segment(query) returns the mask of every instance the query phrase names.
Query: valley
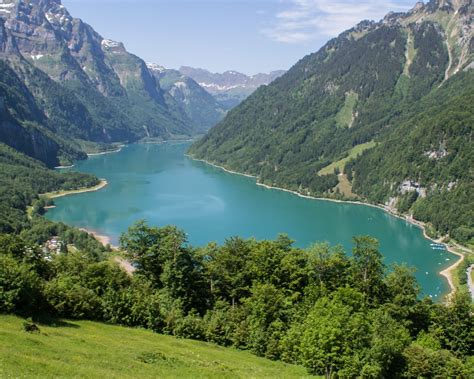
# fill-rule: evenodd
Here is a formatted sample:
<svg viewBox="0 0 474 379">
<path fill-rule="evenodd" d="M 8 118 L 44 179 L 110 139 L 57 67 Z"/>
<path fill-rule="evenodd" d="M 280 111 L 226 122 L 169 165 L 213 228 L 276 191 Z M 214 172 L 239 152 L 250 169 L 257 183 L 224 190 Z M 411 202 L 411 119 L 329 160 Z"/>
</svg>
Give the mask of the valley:
<svg viewBox="0 0 474 379">
<path fill-rule="evenodd" d="M 0 0 L 0 377 L 81 377 L 324 378 L 474 378 L 473 266 L 474 262 L 474 6 L 472 0 L 430 0 L 408 7 L 405 1 L 342 1 L 188 2 L 79 2 L 63 0 Z"/>
</svg>

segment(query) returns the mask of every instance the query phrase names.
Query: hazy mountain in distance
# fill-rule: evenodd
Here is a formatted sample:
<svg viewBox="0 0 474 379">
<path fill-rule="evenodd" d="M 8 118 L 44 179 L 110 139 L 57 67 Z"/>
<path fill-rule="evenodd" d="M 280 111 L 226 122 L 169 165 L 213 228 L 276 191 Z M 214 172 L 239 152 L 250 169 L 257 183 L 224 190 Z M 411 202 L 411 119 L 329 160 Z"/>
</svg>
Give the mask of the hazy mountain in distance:
<svg viewBox="0 0 474 379">
<path fill-rule="evenodd" d="M 183 74 L 195 80 L 198 84 L 204 88 L 211 94 L 227 109 L 231 109 L 239 104 L 257 89 L 260 85 L 267 85 L 277 78 L 284 74 L 285 70 L 274 71 L 268 74 L 262 73 L 251 76 L 246 75 L 236 71 L 227 71 L 223 73 L 213 73 L 205 69 L 183 66 L 178 70 Z"/>
</svg>

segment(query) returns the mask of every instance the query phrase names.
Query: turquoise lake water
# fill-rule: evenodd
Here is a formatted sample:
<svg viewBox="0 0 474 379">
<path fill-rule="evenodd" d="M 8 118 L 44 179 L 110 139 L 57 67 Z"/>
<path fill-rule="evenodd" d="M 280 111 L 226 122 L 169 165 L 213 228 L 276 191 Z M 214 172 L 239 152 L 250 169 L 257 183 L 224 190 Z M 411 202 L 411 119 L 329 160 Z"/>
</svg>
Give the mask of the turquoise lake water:
<svg viewBox="0 0 474 379">
<path fill-rule="evenodd" d="M 294 194 L 257 186 L 254 179 L 232 174 L 183 156 L 190 143 L 167 143 L 163 144 L 138 144 L 126 146 L 121 152 L 91 157 L 86 161 L 78 162 L 73 170 L 91 173 L 108 180 L 109 186 L 99 191 L 80 194 L 56 199 L 56 208 L 48 211 L 47 218 L 90 229 L 111 237 L 113 243 L 117 243 L 120 234 L 136 221 L 144 219 L 150 224 L 158 226 L 173 224 L 185 230 L 191 243 L 195 245 L 202 245 L 212 241 L 221 243 L 230 236 L 254 237 L 258 239 L 273 239 L 280 233 L 286 233 L 294 240 L 297 246 L 306 247 L 318 241 L 326 241 L 334 245 L 341 244 L 350 252 L 352 237 L 358 235 L 371 235 L 378 239 L 387 265 L 395 262 L 408 264 L 417 268 L 416 274 L 425 294 L 438 299 L 449 290 L 448 284 L 438 273 L 458 259 L 448 252 L 431 249 L 429 240 L 424 238 L 421 229 L 376 208 L 366 206 L 300 198 Z"/>
</svg>

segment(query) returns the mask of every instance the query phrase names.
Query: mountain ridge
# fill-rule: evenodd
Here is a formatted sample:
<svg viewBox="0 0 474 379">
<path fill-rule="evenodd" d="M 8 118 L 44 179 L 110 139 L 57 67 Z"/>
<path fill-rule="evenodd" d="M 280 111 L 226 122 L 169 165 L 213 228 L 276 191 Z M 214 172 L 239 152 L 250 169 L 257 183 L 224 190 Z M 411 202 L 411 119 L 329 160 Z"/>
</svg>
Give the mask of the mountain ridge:
<svg viewBox="0 0 474 379">
<path fill-rule="evenodd" d="M 176 107 L 180 108 L 182 112 L 186 114 L 189 119 L 189 123 L 193 124 L 198 132 L 206 133 L 212 127 L 222 120 L 226 113 L 226 109 L 208 92 L 191 78 L 183 74 L 177 70 L 169 69 L 154 63 L 147 63 L 148 68 L 155 78 L 160 87 L 165 91 L 167 95 L 166 100 L 170 107 Z"/>
<path fill-rule="evenodd" d="M 267 74 L 263 73 L 259 73 L 251 76 L 232 70 L 228 70 L 222 73 L 214 73 L 202 68 L 195 68 L 187 66 L 181 66 L 178 71 L 187 76 L 195 80 L 199 85 L 205 89 L 212 95 L 222 104 L 228 109 L 230 109 L 236 106 L 262 85 L 267 85 L 280 76 L 285 73 L 285 70 L 279 70 L 273 71 Z"/>
<path fill-rule="evenodd" d="M 169 104 L 169 95 L 160 87 L 158 82 L 143 60 L 127 51 L 123 43 L 104 38 L 80 19 L 72 17 L 60 0 L 4 0 L 0 5 L 0 57 L 5 64 L 4 69 L 12 69 L 19 81 L 16 90 L 24 92 L 23 98 L 33 99 L 39 112 L 35 121 L 29 128 L 25 127 L 22 112 L 16 112 L 13 102 L 7 102 L 9 108 L 16 116 L 16 128 L 22 128 L 25 139 L 23 144 L 14 143 L 11 138 L 4 138 L 3 142 L 20 149 L 52 166 L 68 163 L 75 159 L 84 157 L 82 141 L 91 141 L 98 145 L 116 142 L 130 142 L 146 137 L 163 139 L 189 137 L 203 132 L 202 126 L 194 124 L 183 109 L 175 104 Z M 11 123 L 5 125 L 5 129 L 12 128 Z"/>
<path fill-rule="evenodd" d="M 451 157 L 460 156 L 465 167 L 472 167 L 469 145 L 462 144 L 462 138 L 472 139 L 469 109 L 465 112 L 447 103 L 464 80 L 463 105 L 467 106 L 468 95 L 472 85 L 474 45 L 472 37 L 472 0 L 451 2 L 433 0 L 426 4 L 420 3 L 407 13 L 389 13 L 381 22 L 364 21 L 331 40 L 317 52 L 304 57 L 284 75 L 265 87 L 260 88 L 190 149 L 190 154 L 235 171 L 255 175 L 261 183 L 293 190 L 310 196 L 352 199 L 356 197 L 411 212 L 428 222 L 433 222 L 435 229 L 444 234 L 450 232 L 465 242 L 473 238 L 474 232 L 468 204 L 473 204 L 472 195 L 458 204 L 462 217 L 455 217 L 443 208 L 441 221 L 434 208 L 421 212 L 421 205 L 440 196 L 437 191 L 455 193 L 445 187 L 455 180 L 457 186 L 472 185 L 472 170 L 467 169 L 466 175 L 456 170 Z M 454 112 L 454 119 L 466 120 L 467 129 L 452 123 L 455 134 L 437 126 L 436 135 L 429 137 L 430 127 L 436 120 L 422 120 L 426 135 L 417 137 L 425 140 L 419 146 L 426 146 L 426 150 L 418 152 L 416 170 L 410 170 L 410 161 L 403 161 L 405 165 L 393 171 L 398 162 L 386 160 L 382 152 L 391 141 L 401 139 L 405 123 L 416 122 L 416 111 L 434 109 L 439 101 Z M 437 161 L 428 157 L 440 150 L 439 146 L 449 146 L 449 158 L 439 157 L 446 167 L 440 177 L 433 177 Z M 373 175 L 359 162 L 378 151 L 382 153 L 372 161 Z M 395 146 L 403 156 L 415 156 L 403 146 Z M 377 169 L 378 165 L 391 168 L 390 175 Z M 320 174 L 326 167 L 335 167 L 333 173 Z M 419 201 L 408 196 L 415 193 L 421 195 Z M 352 152 L 363 146 L 369 146 L 352 156 Z M 404 188 L 404 182 L 415 183 Z"/>
</svg>

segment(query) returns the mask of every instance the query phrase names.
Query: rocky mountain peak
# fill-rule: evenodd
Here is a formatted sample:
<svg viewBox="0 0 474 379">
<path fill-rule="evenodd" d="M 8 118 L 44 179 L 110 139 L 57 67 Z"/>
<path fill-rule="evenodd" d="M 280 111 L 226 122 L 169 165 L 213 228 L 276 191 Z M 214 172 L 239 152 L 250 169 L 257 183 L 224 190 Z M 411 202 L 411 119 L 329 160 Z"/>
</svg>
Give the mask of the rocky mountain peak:
<svg viewBox="0 0 474 379">
<path fill-rule="evenodd" d="M 15 8 L 17 4 L 16 3 L 14 0 L 0 0 L 0 18 L 5 18 L 9 16 L 14 8 Z"/>
<path fill-rule="evenodd" d="M 420 11 L 423 10 L 424 6 L 425 6 L 423 1 L 418 1 L 415 5 L 410 11 L 410 13 L 415 13 Z"/>
<path fill-rule="evenodd" d="M 156 73 L 161 73 L 165 71 L 166 71 L 166 69 L 165 67 L 158 64 L 154 63 L 147 62 L 146 64 L 148 69 L 153 72 Z"/>
<path fill-rule="evenodd" d="M 125 45 L 121 42 L 114 41 L 110 39 L 103 39 L 101 42 L 101 46 L 103 50 L 109 52 L 113 53 L 117 53 L 126 52 Z"/>
</svg>

